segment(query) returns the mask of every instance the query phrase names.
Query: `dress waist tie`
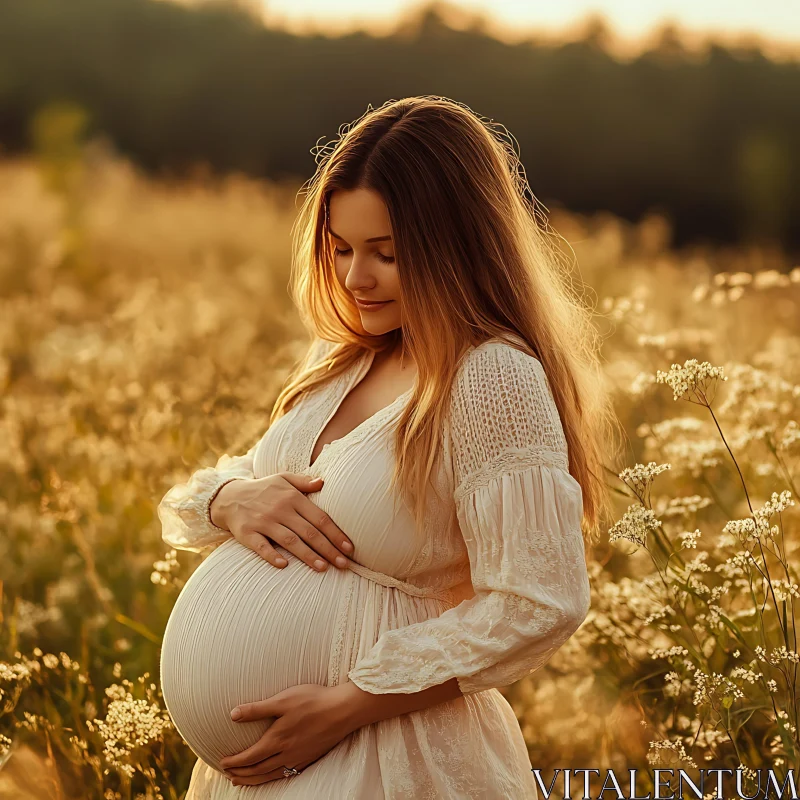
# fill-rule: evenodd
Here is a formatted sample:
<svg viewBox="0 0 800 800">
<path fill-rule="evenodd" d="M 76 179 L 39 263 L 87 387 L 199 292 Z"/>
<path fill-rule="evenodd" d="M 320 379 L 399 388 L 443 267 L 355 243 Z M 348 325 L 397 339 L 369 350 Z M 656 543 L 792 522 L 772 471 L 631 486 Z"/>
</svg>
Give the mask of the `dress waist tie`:
<svg viewBox="0 0 800 800">
<path fill-rule="evenodd" d="M 421 588 L 387 574 L 373 570 L 351 559 L 349 569 L 362 577 L 389 588 L 395 588 L 411 596 L 423 598 L 434 598 L 453 604 L 455 597 L 454 593 L 449 589 Z"/>
<path fill-rule="evenodd" d="M 399 590 L 410 596 L 437 599 L 451 606 L 455 605 L 457 595 L 450 589 L 421 588 L 387 574 L 373 570 L 351 559 L 349 570 L 366 579 L 385 587 Z M 339 683 L 342 664 L 346 659 L 344 648 L 345 631 L 349 628 L 347 622 L 351 612 L 351 605 L 354 601 L 355 589 L 355 583 L 349 583 L 350 588 L 341 604 L 339 615 L 335 625 L 335 636 L 329 669 L 329 685 L 335 685 Z"/>
</svg>

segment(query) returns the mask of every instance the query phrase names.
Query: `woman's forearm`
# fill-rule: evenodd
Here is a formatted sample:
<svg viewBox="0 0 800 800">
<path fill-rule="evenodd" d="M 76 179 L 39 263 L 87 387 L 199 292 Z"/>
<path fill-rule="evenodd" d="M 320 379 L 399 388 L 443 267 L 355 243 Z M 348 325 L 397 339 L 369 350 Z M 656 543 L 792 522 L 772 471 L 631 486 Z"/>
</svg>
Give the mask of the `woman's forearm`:
<svg viewBox="0 0 800 800">
<path fill-rule="evenodd" d="M 347 722 L 352 730 L 386 719 L 403 714 L 424 709 L 452 699 L 463 696 L 455 677 L 443 683 L 418 692 L 408 694 L 400 693 L 371 693 L 361 689 L 350 680 L 335 687 L 340 691 L 342 706 Z"/>
</svg>

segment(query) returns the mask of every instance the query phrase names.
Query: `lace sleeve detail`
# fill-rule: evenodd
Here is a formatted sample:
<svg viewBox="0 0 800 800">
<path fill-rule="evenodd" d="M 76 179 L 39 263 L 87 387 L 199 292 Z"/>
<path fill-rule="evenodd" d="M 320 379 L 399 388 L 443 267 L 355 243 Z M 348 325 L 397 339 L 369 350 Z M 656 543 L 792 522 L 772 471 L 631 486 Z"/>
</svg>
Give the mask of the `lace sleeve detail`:
<svg viewBox="0 0 800 800">
<path fill-rule="evenodd" d="M 348 675 L 362 689 L 375 693 L 420 691 L 456 677 L 463 694 L 509 685 L 542 667 L 584 621 L 590 607 L 590 589 L 581 528 L 582 494 L 580 486 L 566 469 L 566 442 L 543 368 L 538 360 L 507 345 L 486 343 L 470 352 L 458 373 L 451 400 L 452 443 L 456 481 L 456 510 L 468 552 L 475 595 L 437 617 L 384 633 Z"/>
<path fill-rule="evenodd" d="M 186 482 L 174 485 L 161 500 L 157 510 L 162 526 L 162 540 L 176 549 L 198 552 L 209 546 L 218 544 L 231 537 L 231 533 L 213 524 L 210 517 L 209 508 L 218 491 L 232 479 L 254 479 L 254 458 L 258 442 L 243 455 L 231 457 L 227 453 L 221 456 L 214 467 L 205 467 L 194 472 Z"/>
<path fill-rule="evenodd" d="M 455 498 L 459 500 L 481 486 L 487 486 L 492 478 L 511 471 L 537 465 L 546 465 L 568 471 L 567 443 L 546 374 L 539 360 L 507 344 L 491 341 L 476 348 L 468 354 L 458 373 L 451 399 L 451 426 L 454 444 L 453 452 L 456 481 Z"/>
</svg>

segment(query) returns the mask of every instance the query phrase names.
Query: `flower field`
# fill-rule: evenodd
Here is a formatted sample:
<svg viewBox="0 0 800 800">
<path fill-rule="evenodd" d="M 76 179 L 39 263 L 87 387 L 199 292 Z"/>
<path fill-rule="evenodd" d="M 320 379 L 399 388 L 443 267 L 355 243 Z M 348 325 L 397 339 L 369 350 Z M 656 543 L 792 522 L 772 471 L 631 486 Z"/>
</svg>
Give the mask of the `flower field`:
<svg viewBox="0 0 800 800">
<path fill-rule="evenodd" d="M 71 147 L 68 116 L 42 130 L 39 153 L 28 160 L 0 162 L 0 623 L 0 799 L 179 800 L 186 789 L 194 758 L 171 724 L 158 688 L 158 646 L 173 602 L 200 557 L 164 547 L 155 508 L 168 488 L 224 453 L 241 454 L 263 434 L 281 380 L 307 343 L 288 298 L 290 229 L 299 185 L 268 185 L 243 177 L 150 180 L 100 146 Z M 800 770 L 797 633 L 800 453 L 800 268 L 771 247 L 672 249 L 668 221 L 655 215 L 634 225 L 603 214 L 586 218 L 555 209 L 550 223 L 571 245 L 604 341 L 605 373 L 627 434 L 625 463 L 608 465 L 607 479 L 617 499 L 618 515 L 592 554 L 592 609 L 583 626 L 543 670 L 504 691 L 520 719 L 534 768 L 743 768 L 746 789 L 756 769 Z"/>
</svg>

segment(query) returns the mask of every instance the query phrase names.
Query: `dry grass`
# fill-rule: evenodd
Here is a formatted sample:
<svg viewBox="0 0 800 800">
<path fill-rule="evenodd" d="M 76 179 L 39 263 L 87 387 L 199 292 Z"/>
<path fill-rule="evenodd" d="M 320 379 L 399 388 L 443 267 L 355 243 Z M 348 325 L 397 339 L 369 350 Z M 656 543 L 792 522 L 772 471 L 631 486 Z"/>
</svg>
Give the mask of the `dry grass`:
<svg viewBox="0 0 800 800">
<path fill-rule="evenodd" d="M 0 735 L 0 797 L 180 798 L 194 759 L 162 714 L 156 676 L 160 636 L 181 583 L 198 562 L 182 552 L 176 566 L 153 564 L 166 559 L 154 507 L 168 487 L 223 452 L 242 453 L 262 434 L 280 381 L 305 341 L 287 297 L 289 232 L 297 186 L 272 187 L 234 176 L 219 182 L 170 185 L 144 180 L 134 169 L 94 148 L 82 159 L 43 154 L 38 161 L 0 163 L 0 381 L 3 391 L 0 419 L 0 580 Z M 550 220 L 573 246 L 606 339 L 607 376 L 630 437 L 630 464 L 670 463 L 658 476 L 640 466 L 624 480 L 609 476 L 628 515 L 597 552 L 592 567 L 593 609 L 584 626 L 542 672 L 508 690 L 537 767 L 641 768 L 661 764 L 785 769 L 799 766 L 794 622 L 798 527 L 796 509 L 775 510 L 756 538 L 729 520 L 754 519 L 772 494 L 797 487 L 800 386 L 800 270 L 767 250 L 673 252 L 666 223 L 655 216 L 633 227 L 603 214 L 589 220 L 558 212 Z M 718 397 L 704 406 L 677 402 L 655 374 L 691 357 L 723 368 L 727 381 L 710 378 Z M 146 741 L 130 749 L 99 723 L 122 711 Z M 748 549 L 764 564 L 757 569 L 740 554 Z M 766 661 L 753 655 L 764 645 Z"/>
</svg>

